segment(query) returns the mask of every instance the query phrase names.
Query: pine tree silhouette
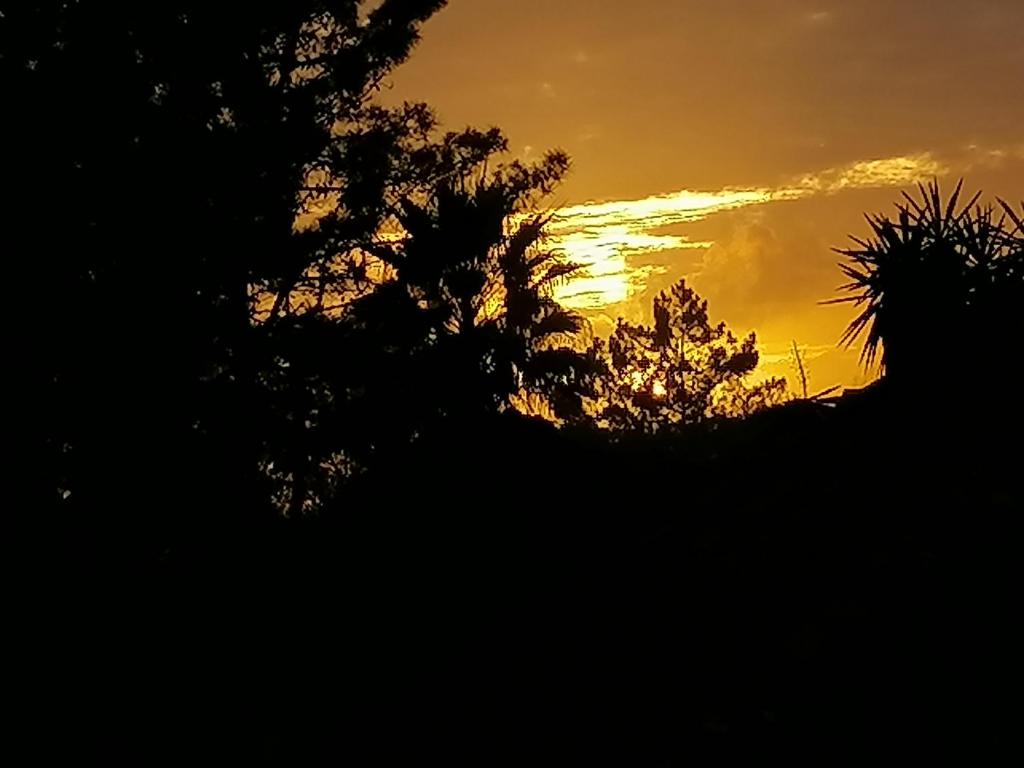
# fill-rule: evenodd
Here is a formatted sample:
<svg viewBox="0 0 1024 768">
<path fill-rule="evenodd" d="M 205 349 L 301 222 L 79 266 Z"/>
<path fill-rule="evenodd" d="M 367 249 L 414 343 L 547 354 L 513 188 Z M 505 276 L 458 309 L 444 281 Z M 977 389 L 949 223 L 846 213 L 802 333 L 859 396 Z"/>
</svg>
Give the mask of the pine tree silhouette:
<svg viewBox="0 0 1024 768">
<path fill-rule="evenodd" d="M 684 279 L 659 296 L 654 303 L 654 327 L 636 325 L 620 320 L 607 346 L 608 372 L 601 378 L 599 422 L 617 431 L 632 430 L 649 433 L 677 426 L 699 423 L 718 416 L 747 415 L 782 402 L 785 396 L 785 381 L 777 380 L 751 386 L 743 380 L 757 368 L 759 358 L 755 334 L 741 341 L 722 323 L 714 325 L 709 318 L 708 303 L 687 286 Z"/>
</svg>

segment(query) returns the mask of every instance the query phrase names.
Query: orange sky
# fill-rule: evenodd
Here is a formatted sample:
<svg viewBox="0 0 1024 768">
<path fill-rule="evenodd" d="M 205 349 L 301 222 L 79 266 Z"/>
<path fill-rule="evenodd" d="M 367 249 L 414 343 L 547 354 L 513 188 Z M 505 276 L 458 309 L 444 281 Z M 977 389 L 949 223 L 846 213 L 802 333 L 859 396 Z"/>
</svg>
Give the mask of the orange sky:
<svg viewBox="0 0 1024 768">
<path fill-rule="evenodd" d="M 555 147 L 567 150 L 575 161 L 572 175 L 552 202 L 563 211 L 553 232 L 571 255 L 593 265 L 591 278 L 564 291 L 566 303 L 586 309 L 599 333 L 607 333 L 613 317 L 643 318 L 655 293 L 684 275 L 711 303 L 712 313 L 739 331 L 758 330 L 768 373 L 792 376 L 788 350 L 795 339 L 805 351 L 813 389 L 864 383 L 855 355 L 834 347 L 849 317 L 848 309 L 818 306 L 841 281 L 831 246 L 843 245 L 847 233 L 864 233 L 863 212 L 886 210 L 908 184 L 937 175 L 950 187 L 964 174 L 968 188 L 1015 199 L 1024 196 L 1024 0 L 628 0 L 454 0 L 426 26 L 419 50 L 395 76 L 386 100 L 427 100 L 449 128 L 497 125 L 507 132 L 515 155 L 528 158 Z"/>
</svg>

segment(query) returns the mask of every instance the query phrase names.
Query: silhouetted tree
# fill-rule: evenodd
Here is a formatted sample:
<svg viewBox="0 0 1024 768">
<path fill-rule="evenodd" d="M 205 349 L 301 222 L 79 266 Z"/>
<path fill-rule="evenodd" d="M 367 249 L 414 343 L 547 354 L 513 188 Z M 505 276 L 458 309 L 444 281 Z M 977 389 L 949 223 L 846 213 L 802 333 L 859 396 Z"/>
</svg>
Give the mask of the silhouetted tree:
<svg viewBox="0 0 1024 768">
<path fill-rule="evenodd" d="M 851 281 L 841 288 L 853 295 L 829 303 L 850 303 L 862 309 L 842 338 L 850 346 L 866 333 L 862 359 L 870 367 L 881 353 L 881 366 L 888 379 L 915 389 L 936 376 L 963 386 L 969 381 L 990 383 L 1012 370 L 1016 363 L 1012 350 L 1019 342 L 1019 308 L 1024 297 L 1024 273 L 1020 256 L 1022 229 L 1020 218 L 1008 203 L 1002 203 L 1002 215 L 992 206 L 976 206 L 980 193 L 961 206 L 962 180 L 948 200 L 944 202 L 937 181 L 920 188 L 920 200 L 906 195 L 895 220 L 883 215 L 868 216 L 873 236 L 868 239 L 853 238 L 857 248 L 836 249 L 849 260 L 840 267 Z"/>
<path fill-rule="evenodd" d="M 751 386 L 744 381 L 757 367 L 759 360 L 755 333 L 741 341 L 722 323 L 715 325 L 710 321 L 707 302 L 686 285 L 685 280 L 658 296 L 654 304 L 654 327 L 636 325 L 620 320 L 607 345 L 607 372 L 601 379 L 598 422 L 615 430 L 636 430 L 649 433 L 676 426 L 698 423 L 719 416 L 746 415 L 781 402 L 785 394 L 785 382 L 778 379 Z"/>
<path fill-rule="evenodd" d="M 425 405 L 447 415 L 460 412 L 473 415 L 506 410 L 521 392 L 549 395 L 556 415 L 570 416 L 582 410 L 580 386 L 584 356 L 565 345 L 583 326 L 582 318 L 554 302 L 550 289 L 577 270 L 577 266 L 540 247 L 545 219 L 535 212 L 539 197 L 549 193 L 568 168 L 567 157 L 554 152 L 533 167 L 516 162 L 489 171 L 481 165 L 440 181 L 423 201 L 404 200 L 398 220 L 405 235 L 391 246 L 378 246 L 374 252 L 393 270 L 394 279 L 352 308 L 355 320 L 372 328 L 383 347 L 402 351 L 402 359 L 422 357 L 413 367 L 423 367 L 418 383 L 429 394 Z M 505 150 L 504 141 L 496 136 L 498 150 Z M 396 330 L 395 315 L 406 321 Z"/>
<path fill-rule="evenodd" d="M 279 441 L 290 451 L 303 445 L 298 466 L 284 471 L 291 479 L 307 474 L 344 479 L 346 472 L 363 471 L 416 440 L 486 424 L 488 416 L 507 412 L 526 401 L 542 401 L 552 416 L 570 421 L 582 415 L 584 395 L 589 394 L 595 362 L 576 339 L 584 320 L 554 301 L 551 289 L 578 268 L 543 247 L 544 215 L 535 211 L 568 169 L 567 157 L 553 152 L 535 165 L 495 163 L 495 156 L 507 150 L 505 138 L 497 130 L 447 135 L 435 144 L 423 147 L 419 157 L 433 156 L 426 165 L 449 170 L 439 181 L 399 200 L 392 227 L 366 246 L 364 257 L 375 264 L 376 281 L 363 293 L 339 299 L 332 312 L 299 311 L 289 325 L 311 339 L 310 330 L 335 340 L 330 344 L 315 343 L 304 363 L 290 363 L 279 377 L 289 388 L 309 370 L 318 371 L 323 389 L 318 405 L 306 409 L 317 417 L 290 440 Z M 316 352 L 333 346 L 345 364 L 331 366 L 315 359 Z M 292 509 L 313 504 L 312 490 L 295 486 Z M 300 342 L 281 354 L 290 361 L 303 348 Z"/>
<path fill-rule="evenodd" d="M 252 513 L 270 494 L 257 469 L 269 443 L 285 437 L 273 409 L 295 415 L 298 408 L 280 404 L 280 390 L 267 387 L 291 329 L 281 328 L 292 297 L 311 273 L 350 268 L 336 258 L 373 239 L 400 194 L 438 173 L 411 154 L 435 122 L 428 109 L 416 104 L 385 111 L 369 101 L 389 71 L 409 55 L 421 24 L 444 4 L 441 0 L 384 1 L 373 9 L 355 0 L 252 4 L 181 2 L 127 5 L 84 1 L 0 3 L 1 67 L 7 122 L 5 182 L 13 190 L 2 233 L 33 331 L 25 349 L 28 386 L 46 471 L 39 488 L 71 519 L 88 520 L 88 509 L 112 516 L 126 532 L 140 526 L 153 528 L 152 552 L 163 551 L 168 537 L 160 530 L 199 516 Z M 257 324 L 252 321 L 268 296 L 280 298 Z M 329 211 L 307 226 L 302 218 L 319 206 Z"/>
</svg>

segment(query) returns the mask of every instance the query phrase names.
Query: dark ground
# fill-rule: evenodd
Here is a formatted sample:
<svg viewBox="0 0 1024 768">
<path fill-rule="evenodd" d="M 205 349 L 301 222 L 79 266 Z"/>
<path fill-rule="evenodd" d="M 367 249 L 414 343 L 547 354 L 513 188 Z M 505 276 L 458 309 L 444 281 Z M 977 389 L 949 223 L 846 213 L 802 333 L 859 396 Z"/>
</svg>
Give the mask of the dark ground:
<svg viewBox="0 0 1024 768">
<path fill-rule="evenodd" d="M 932 410 L 914 412 L 877 389 L 830 405 L 801 403 L 717 430 L 614 446 L 514 418 L 422 448 L 389 477 L 374 476 L 323 519 L 223 531 L 192 552 L 149 564 L 83 555 L 90 525 L 77 528 L 59 565 L 38 563 L 28 595 L 28 648 L 11 656 L 32 756 L 97 758 L 109 764 L 186 763 L 542 765 L 668 766 L 767 762 L 773 755 L 800 762 L 922 762 L 926 755 L 961 756 L 981 765 L 1016 748 L 1019 732 L 1017 623 L 1021 494 L 1019 434 L 1014 421 L 968 418 L 937 423 Z"/>
</svg>

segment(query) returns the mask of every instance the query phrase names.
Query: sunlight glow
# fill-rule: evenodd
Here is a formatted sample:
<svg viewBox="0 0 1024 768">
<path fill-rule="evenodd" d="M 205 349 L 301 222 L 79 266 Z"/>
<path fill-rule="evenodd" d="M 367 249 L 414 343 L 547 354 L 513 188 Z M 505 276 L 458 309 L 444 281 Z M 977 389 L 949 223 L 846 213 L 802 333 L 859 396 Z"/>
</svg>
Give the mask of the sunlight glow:
<svg viewBox="0 0 1024 768">
<path fill-rule="evenodd" d="M 644 288 L 650 276 L 666 271 L 664 267 L 634 263 L 638 256 L 688 249 L 707 249 L 713 244 L 708 242 L 694 242 L 683 236 L 656 231 L 669 227 L 701 220 L 714 213 L 766 202 L 765 191 L 748 190 L 742 191 L 698 192 L 684 191 L 640 200 L 582 204 L 557 210 L 547 228 L 554 249 L 562 251 L 569 260 L 584 266 L 583 274 L 556 290 L 556 298 L 565 305 L 577 309 L 596 309 L 626 301 Z"/>
<path fill-rule="evenodd" d="M 949 170 L 930 153 L 863 161 L 802 176 L 776 188 L 726 189 L 715 191 L 685 190 L 638 200 L 592 202 L 555 210 L 548 228 L 549 242 L 554 250 L 563 252 L 567 259 L 583 266 L 580 274 L 557 288 L 555 297 L 567 307 L 583 310 L 597 310 L 625 302 L 645 289 L 651 276 L 667 271 L 667 266 L 650 263 L 649 257 L 686 249 L 708 249 L 714 243 L 692 241 L 683 235 L 666 230 L 701 221 L 715 214 L 776 202 L 800 200 L 815 196 L 836 194 L 847 190 L 904 186 L 947 174 Z"/>
<path fill-rule="evenodd" d="M 691 240 L 677 230 L 720 213 L 778 202 L 798 200 L 856 189 L 904 186 L 949 173 L 947 168 L 930 153 L 858 162 L 806 175 L 775 188 L 725 189 L 716 191 L 683 190 L 636 200 L 590 202 L 553 211 L 547 227 L 548 246 L 568 261 L 582 266 L 580 272 L 554 287 L 555 299 L 570 309 L 597 311 L 627 302 L 645 291 L 652 277 L 670 271 L 663 255 L 685 250 L 707 250 L 714 242 Z M 323 189 L 301 195 L 294 228 L 298 232 L 318 229 L 320 220 L 337 207 L 339 196 L 325 172 L 313 169 L 307 174 L 306 185 Z M 381 240 L 402 239 L 402 232 L 380 232 Z M 266 311 L 272 299 L 261 302 L 259 310 Z"/>
</svg>

